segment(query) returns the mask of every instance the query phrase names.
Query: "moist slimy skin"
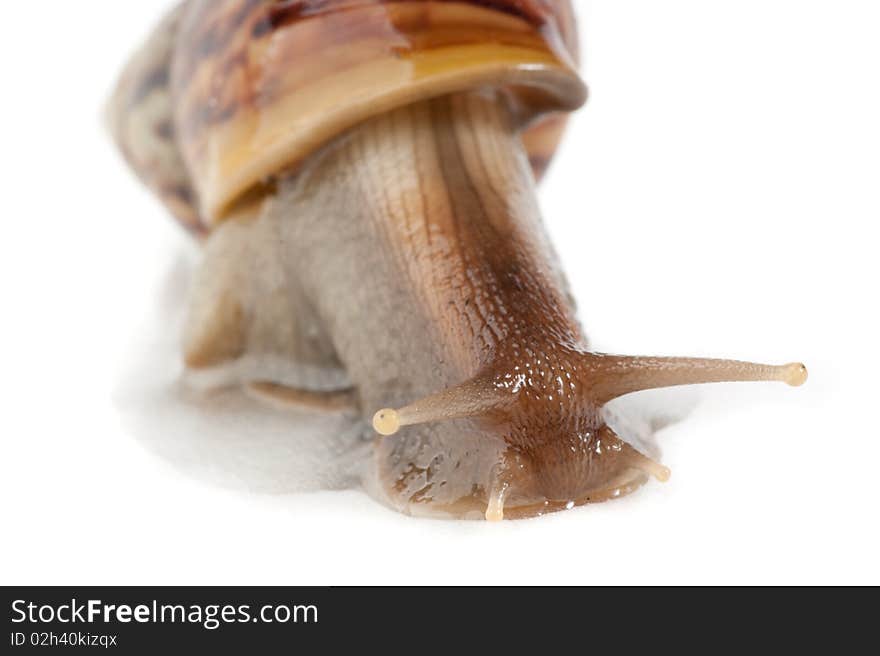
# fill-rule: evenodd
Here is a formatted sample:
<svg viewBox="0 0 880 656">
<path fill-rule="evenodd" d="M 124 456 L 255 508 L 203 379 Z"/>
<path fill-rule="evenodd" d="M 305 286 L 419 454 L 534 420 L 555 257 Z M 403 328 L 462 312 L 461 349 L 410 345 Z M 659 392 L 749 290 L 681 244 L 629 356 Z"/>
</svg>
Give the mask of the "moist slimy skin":
<svg viewBox="0 0 880 656">
<path fill-rule="evenodd" d="M 623 356 L 592 352 L 537 205 L 535 187 L 560 138 L 565 113 L 585 102 L 586 90 L 575 70 L 576 34 L 569 2 L 301 2 L 303 11 L 283 12 L 269 0 L 191 0 L 172 13 L 127 68 L 110 108 L 110 124 L 127 160 L 204 246 L 204 260 L 192 297 L 182 350 L 188 378 L 206 388 L 241 387 L 272 404 L 350 417 L 350 430 L 363 428 L 373 443 L 364 474 L 365 487 L 385 503 L 407 514 L 496 520 L 537 515 L 628 494 L 649 479 L 667 480 L 670 470 L 608 421 L 608 402 L 634 391 L 694 383 L 748 381 L 805 382 L 807 369 L 798 363 L 775 366 L 715 359 Z"/>
</svg>

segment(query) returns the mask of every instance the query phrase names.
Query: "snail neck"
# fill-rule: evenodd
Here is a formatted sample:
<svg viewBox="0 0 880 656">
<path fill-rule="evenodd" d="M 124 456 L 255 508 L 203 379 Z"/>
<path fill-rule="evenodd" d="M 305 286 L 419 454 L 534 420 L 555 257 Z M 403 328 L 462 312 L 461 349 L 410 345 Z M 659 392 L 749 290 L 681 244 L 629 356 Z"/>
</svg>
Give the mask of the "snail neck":
<svg viewBox="0 0 880 656">
<path fill-rule="evenodd" d="M 361 392 L 364 409 L 395 399 L 405 400 L 469 378 L 513 350 L 542 344 L 576 346 L 582 339 L 556 260 L 542 227 L 529 160 L 502 96 L 488 93 L 470 93 L 423 102 L 377 117 L 348 133 L 295 176 L 281 182 L 277 206 L 284 214 L 284 237 L 296 251 L 289 260 L 325 323 L 340 357 Z"/>
</svg>

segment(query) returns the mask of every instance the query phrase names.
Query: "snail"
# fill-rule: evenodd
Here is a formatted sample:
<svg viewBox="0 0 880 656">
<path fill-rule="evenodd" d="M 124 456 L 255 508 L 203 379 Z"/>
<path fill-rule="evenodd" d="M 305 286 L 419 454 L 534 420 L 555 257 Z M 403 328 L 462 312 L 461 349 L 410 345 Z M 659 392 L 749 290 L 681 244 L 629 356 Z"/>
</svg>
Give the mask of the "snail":
<svg viewBox="0 0 880 656">
<path fill-rule="evenodd" d="M 319 412 L 350 412 L 355 423 L 374 427 L 370 471 L 375 495 L 403 513 L 495 520 L 531 516 L 622 496 L 651 479 L 670 476 L 657 457 L 617 434 L 606 412 L 609 401 L 635 391 L 676 385 L 730 381 L 782 381 L 794 386 L 804 383 L 807 369 L 799 363 L 776 366 L 715 359 L 622 356 L 591 352 L 541 217 L 534 189 L 562 136 L 566 115 L 585 103 L 587 91 L 577 72 L 578 44 L 572 8 L 567 0 L 186 0 L 169 14 L 127 66 L 109 106 L 111 130 L 129 165 L 205 248 L 184 334 L 183 357 L 188 375 L 210 388 L 238 385 L 267 402 Z"/>
</svg>

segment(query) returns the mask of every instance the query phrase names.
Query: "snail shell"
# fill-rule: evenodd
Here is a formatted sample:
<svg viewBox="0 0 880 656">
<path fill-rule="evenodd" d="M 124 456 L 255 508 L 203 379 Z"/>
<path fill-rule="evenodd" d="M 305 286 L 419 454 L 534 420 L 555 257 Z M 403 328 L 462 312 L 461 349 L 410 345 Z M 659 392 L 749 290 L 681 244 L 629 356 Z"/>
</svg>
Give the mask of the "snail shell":
<svg viewBox="0 0 880 656">
<path fill-rule="evenodd" d="M 428 98 L 485 87 L 507 90 L 520 123 L 530 127 L 522 135 L 538 177 L 547 166 L 561 138 L 567 112 L 582 105 L 587 91 L 574 68 L 579 52 L 573 14 L 568 0 L 505 0 L 458 2 L 355 0 L 190 0 L 174 10 L 124 72 L 110 110 L 112 131 L 135 172 L 158 193 L 175 216 L 193 231 L 205 232 L 227 215 L 231 207 L 265 191 L 281 172 L 292 169 L 339 134 L 373 116 Z"/>
<path fill-rule="evenodd" d="M 449 2 L 190 0 L 171 14 L 125 71 L 111 106 L 111 127 L 129 163 L 188 229 L 205 238 L 205 260 L 194 292 L 183 352 L 191 378 L 209 386 L 240 385 L 273 403 L 352 413 L 354 424 L 372 425 L 377 434 L 366 483 L 379 498 L 404 512 L 495 519 L 529 516 L 622 495 L 653 477 L 665 481 L 670 472 L 611 426 L 605 403 L 632 391 L 690 383 L 774 379 L 798 385 L 807 377 L 803 364 L 773 366 L 722 360 L 612 356 L 591 352 L 541 220 L 533 188 L 561 138 L 565 113 L 586 101 L 586 88 L 576 73 L 577 45 L 571 6 L 563 0 L 493 0 Z"/>
</svg>

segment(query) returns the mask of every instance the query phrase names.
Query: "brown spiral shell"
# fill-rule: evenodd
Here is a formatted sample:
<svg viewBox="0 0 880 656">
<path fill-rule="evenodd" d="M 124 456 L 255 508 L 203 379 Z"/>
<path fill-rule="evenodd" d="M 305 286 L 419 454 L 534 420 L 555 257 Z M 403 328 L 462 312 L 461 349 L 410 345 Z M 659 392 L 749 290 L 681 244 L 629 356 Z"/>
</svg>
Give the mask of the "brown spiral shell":
<svg viewBox="0 0 880 656">
<path fill-rule="evenodd" d="M 449 93 L 484 87 L 506 88 L 524 128 L 523 137 L 537 176 L 543 172 L 561 137 L 565 113 L 583 104 L 587 92 L 575 70 L 579 48 L 569 0 L 187 0 L 172 19 L 175 35 L 164 72 L 143 66 L 128 75 L 167 83 L 170 88 L 170 121 L 179 158 L 187 170 L 188 186 L 176 178 L 170 182 L 165 172 L 138 171 L 172 206 L 163 189 L 173 189 L 181 198 L 187 186 L 191 208 L 176 200 L 172 210 L 198 232 L 207 230 L 238 204 L 265 189 L 279 172 L 288 170 L 347 129 L 375 115 L 409 103 Z M 127 85 L 133 95 L 150 80 L 129 79 Z M 137 157 L 128 157 L 137 170 L 146 167 Z M 137 111 L 136 103 L 127 103 L 128 111 Z"/>
</svg>

